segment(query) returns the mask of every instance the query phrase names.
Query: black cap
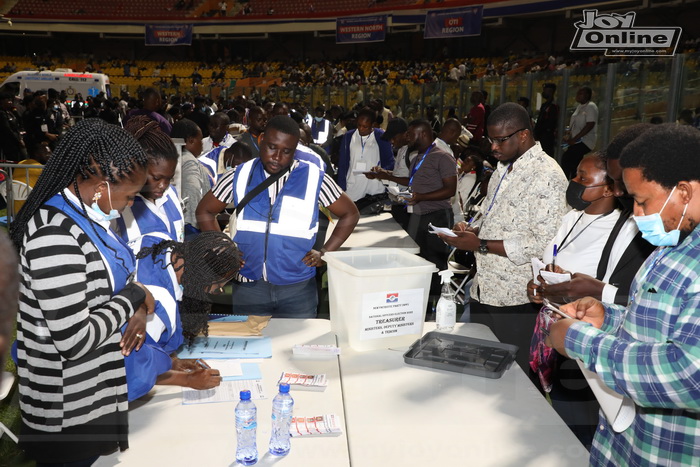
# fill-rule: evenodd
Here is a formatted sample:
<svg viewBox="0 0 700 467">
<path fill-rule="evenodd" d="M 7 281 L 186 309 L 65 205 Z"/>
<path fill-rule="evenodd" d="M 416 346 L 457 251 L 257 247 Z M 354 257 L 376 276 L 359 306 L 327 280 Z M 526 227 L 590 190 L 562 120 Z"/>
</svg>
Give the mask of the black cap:
<svg viewBox="0 0 700 467">
<path fill-rule="evenodd" d="M 385 141 L 389 141 L 395 136 L 401 133 L 405 133 L 408 129 L 408 124 L 403 118 L 397 117 L 392 119 L 388 122 L 387 129 L 381 137 L 381 139 Z"/>
</svg>

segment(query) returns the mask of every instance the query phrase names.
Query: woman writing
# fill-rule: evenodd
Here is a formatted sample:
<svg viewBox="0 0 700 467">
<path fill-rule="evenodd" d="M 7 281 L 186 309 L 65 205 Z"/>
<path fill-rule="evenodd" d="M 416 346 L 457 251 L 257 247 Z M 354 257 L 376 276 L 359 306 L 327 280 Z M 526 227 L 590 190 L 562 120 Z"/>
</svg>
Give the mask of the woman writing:
<svg viewBox="0 0 700 467">
<path fill-rule="evenodd" d="M 208 389 L 218 386 L 222 380 L 218 370 L 206 368 L 196 364 L 194 360 L 180 360 L 172 355 L 185 340 L 190 345 L 198 334 L 207 332 L 211 304 L 208 295 L 215 292 L 226 284 L 240 268 L 240 253 L 234 242 L 223 232 L 206 231 L 183 243 L 165 240 L 141 250 L 137 257 L 137 279 L 145 283 L 156 299 L 155 313 L 148 320 L 146 342 L 142 348 L 126 357 L 126 365 L 129 400 L 133 400 L 146 394 L 155 384 L 184 386 L 196 389 Z"/>
<path fill-rule="evenodd" d="M 127 399 L 124 357 L 144 343 L 146 314 L 153 312 L 153 297 L 142 285 L 131 281 L 135 260 L 128 247 L 110 230 L 109 221 L 132 202 L 146 180 L 146 156 L 136 141 L 122 129 L 98 119 L 85 119 L 68 131 L 61 141 L 11 228 L 11 236 L 20 253 L 20 305 L 17 328 L 19 385 L 22 422 L 20 445 L 40 465 L 71 463 L 90 466 L 100 455 L 128 447 Z M 128 320 L 128 325 L 123 335 L 118 331 Z"/>
</svg>

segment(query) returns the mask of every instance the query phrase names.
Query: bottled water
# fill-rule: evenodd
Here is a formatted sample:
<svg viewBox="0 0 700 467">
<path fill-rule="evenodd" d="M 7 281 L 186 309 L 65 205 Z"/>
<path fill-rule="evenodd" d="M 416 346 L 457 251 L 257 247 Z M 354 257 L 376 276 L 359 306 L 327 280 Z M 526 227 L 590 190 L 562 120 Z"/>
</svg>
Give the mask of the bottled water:
<svg viewBox="0 0 700 467">
<path fill-rule="evenodd" d="M 249 390 L 244 390 L 240 392 L 240 400 L 235 409 L 237 439 L 236 460 L 243 465 L 252 465 L 256 463 L 258 459 L 258 455 L 256 443 L 257 410 L 253 402 L 250 400 L 251 394 Z"/>
<path fill-rule="evenodd" d="M 290 429 L 293 413 L 293 407 L 294 403 L 289 391 L 289 384 L 281 383 L 279 386 L 279 392 L 273 400 L 272 415 L 272 431 L 269 448 L 269 452 L 273 455 L 278 456 L 284 456 L 288 454 L 291 446 L 290 439 Z"/>
<path fill-rule="evenodd" d="M 438 301 L 436 309 L 436 330 L 442 332 L 449 332 L 453 330 L 456 323 L 456 304 L 454 300 L 454 293 L 451 287 L 450 280 L 453 274 L 451 271 L 446 270 L 440 272 L 442 283 L 441 297 Z"/>
</svg>

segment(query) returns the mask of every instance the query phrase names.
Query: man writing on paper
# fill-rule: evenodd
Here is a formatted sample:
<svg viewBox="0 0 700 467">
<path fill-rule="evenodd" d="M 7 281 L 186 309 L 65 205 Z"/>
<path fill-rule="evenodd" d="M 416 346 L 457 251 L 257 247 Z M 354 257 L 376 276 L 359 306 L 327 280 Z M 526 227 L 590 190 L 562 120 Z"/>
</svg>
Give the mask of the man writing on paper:
<svg viewBox="0 0 700 467">
<path fill-rule="evenodd" d="M 621 433 L 614 432 L 609 421 L 601 415 L 591 452 L 591 465 L 696 465 L 700 454 L 700 290 L 698 278 L 700 266 L 700 163 L 695 153 L 700 142 L 700 132 L 693 128 L 671 125 L 661 125 L 650 129 L 625 147 L 620 160 L 627 192 L 633 196 L 635 220 L 645 239 L 659 247 L 642 266 L 631 285 L 628 306 L 603 304 L 589 296 L 562 307 L 563 311 L 579 319 L 562 319 L 552 325 L 549 342 L 558 352 L 581 360 L 586 368 L 598 374 L 608 387 L 632 399 L 637 410 L 632 425 Z"/>
<path fill-rule="evenodd" d="M 243 206 L 237 214 L 237 230 L 234 238 L 243 254 L 244 265 L 233 284 L 233 313 L 238 314 L 269 315 L 274 317 L 315 318 L 318 300 L 314 268 L 323 264 L 322 256 L 327 251 L 337 250 L 352 232 L 359 218 L 359 214 L 353 202 L 338 186 L 326 172 L 322 160 L 316 155 L 297 148 L 300 135 L 298 124 L 288 116 L 279 115 L 270 119 L 260 140 L 260 156 L 238 166 L 221 177 L 214 187 L 202 200 L 197 209 L 197 219 L 201 230 L 219 230 L 215 217 L 230 203 Z M 320 251 L 313 250 L 318 228 L 319 203 L 339 218 L 333 233 Z M 257 188 L 261 190 L 256 196 L 246 196 Z"/>
<path fill-rule="evenodd" d="M 440 236 L 445 242 L 462 250 L 476 252 L 477 272 L 470 292 L 472 299 L 470 307 L 472 321 L 489 326 L 500 341 L 516 345 L 520 348 L 515 359 L 525 372 L 529 372 L 528 351 L 538 309 L 528 302 L 526 286 L 532 275 L 530 262 L 532 257 L 539 257 L 547 244 L 555 235 L 566 210 L 565 194 L 568 183 L 556 161 L 547 155 L 534 140 L 527 111 L 520 105 L 506 102 L 494 110 L 488 118 L 488 137 L 493 155 L 499 162 L 489 184 L 486 198 L 482 206 L 483 216 L 471 227 L 462 222 L 455 227 L 457 237 Z"/>
</svg>

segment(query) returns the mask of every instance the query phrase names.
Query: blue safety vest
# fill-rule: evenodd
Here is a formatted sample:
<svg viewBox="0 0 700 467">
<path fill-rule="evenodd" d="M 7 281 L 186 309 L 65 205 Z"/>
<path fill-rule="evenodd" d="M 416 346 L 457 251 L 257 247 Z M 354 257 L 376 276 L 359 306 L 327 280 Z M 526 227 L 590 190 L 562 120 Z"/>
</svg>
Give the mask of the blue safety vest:
<svg viewBox="0 0 700 467">
<path fill-rule="evenodd" d="M 324 175 L 324 170 L 313 161 L 296 159 L 298 164 L 290 173 L 272 206 L 267 191 L 261 193 L 249 202 L 237 216 L 237 232 L 234 239 L 243 253 L 245 264 L 239 274 L 253 281 L 263 279 L 263 264 L 269 282 L 276 285 L 287 285 L 305 281 L 315 276 L 315 268 L 306 266 L 302 261 L 307 252 L 313 248 L 318 228 L 318 199 Z M 234 204 L 238 204 L 247 193 L 265 180 L 266 172 L 260 159 L 254 159 L 238 166 L 233 181 L 233 192 Z"/>
</svg>

